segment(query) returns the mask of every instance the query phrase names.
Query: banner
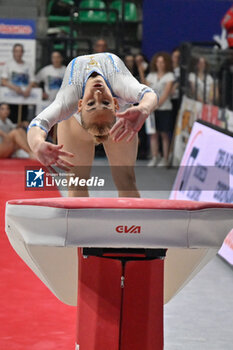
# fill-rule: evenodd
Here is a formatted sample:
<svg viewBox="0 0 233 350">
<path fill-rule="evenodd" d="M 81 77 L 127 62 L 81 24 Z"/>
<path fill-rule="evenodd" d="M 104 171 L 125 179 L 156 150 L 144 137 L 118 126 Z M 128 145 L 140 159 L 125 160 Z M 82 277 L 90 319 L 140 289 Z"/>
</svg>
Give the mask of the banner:
<svg viewBox="0 0 233 350">
<path fill-rule="evenodd" d="M 177 166 L 179 165 L 186 147 L 190 134 L 194 121 L 201 118 L 202 109 L 203 105 L 202 103 L 191 99 L 183 95 L 181 106 L 178 114 L 178 118 L 175 131 L 174 149 L 173 154 L 173 160 L 172 165 Z"/>
<path fill-rule="evenodd" d="M 12 49 L 14 44 L 17 43 L 23 44 L 24 49 L 23 61 L 30 63 L 35 71 L 36 51 L 36 42 L 35 38 L 36 30 L 35 20 L 19 19 L 14 19 L 0 18 L 0 53 L 1 51 L 0 60 L 0 76 L 2 71 L 4 64 L 12 59 Z"/>
<path fill-rule="evenodd" d="M 203 120 L 209 123 L 220 127 L 224 129 L 226 126 L 225 120 L 222 118 L 224 118 L 224 114 L 222 110 L 217 107 L 218 106 L 204 104 L 202 109 L 201 118 Z"/>
<path fill-rule="evenodd" d="M 22 19 L 16 18 L 18 19 L 8 18 L 0 18 L 0 38 L 11 39 L 35 39 L 36 33 L 36 28 L 35 21 L 30 19 Z"/>
<path fill-rule="evenodd" d="M 180 165 L 173 187 L 170 197 L 172 199 L 190 200 L 225 203 L 233 203 L 233 134 L 223 132 L 218 128 L 203 122 L 195 122 Z M 219 253 L 229 262 L 233 265 L 233 231 L 227 237 Z"/>
</svg>

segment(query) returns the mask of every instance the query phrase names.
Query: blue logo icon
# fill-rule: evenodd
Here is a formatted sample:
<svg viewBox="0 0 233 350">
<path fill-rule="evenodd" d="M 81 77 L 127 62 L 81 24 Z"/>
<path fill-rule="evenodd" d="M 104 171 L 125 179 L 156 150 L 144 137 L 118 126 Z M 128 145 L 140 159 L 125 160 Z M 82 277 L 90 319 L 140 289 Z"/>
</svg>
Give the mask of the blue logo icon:
<svg viewBox="0 0 233 350">
<path fill-rule="evenodd" d="M 27 170 L 26 173 L 26 187 L 33 188 L 39 188 L 44 187 L 44 176 L 45 172 L 44 172 L 41 167 L 39 170 Z"/>
</svg>

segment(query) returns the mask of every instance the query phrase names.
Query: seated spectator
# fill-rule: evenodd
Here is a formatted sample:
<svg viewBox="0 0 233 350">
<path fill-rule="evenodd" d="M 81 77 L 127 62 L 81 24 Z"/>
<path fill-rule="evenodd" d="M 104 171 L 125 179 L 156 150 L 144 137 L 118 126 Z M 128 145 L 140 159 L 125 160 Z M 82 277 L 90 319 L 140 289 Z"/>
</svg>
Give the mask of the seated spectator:
<svg viewBox="0 0 233 350">
<path fill-rule="evenodd" d="M 51 64 L 42 68 L 37 74 L 36 76 L 36 80 L 37 84 L 39 84 L 43 83 L 44 92 L 43 93 L 43 99 L 48 100 L 51 102 L 55 99 L 57 93 L 62 83 L 66 67 L 62 64 L 63 62 L 63 58 L 60 52 L 56 51 L 54 51 L 51 55 Z"/>
<path fill-rule="evenodd" d="M 214 97 L 214 81 L 212 77 L 208 72 L 209 67 L 208 63 L 204 57 L 199 57 L 195 68 L 195 72 L 190 73 L 188 78 L 190 85 L 190 93 L 191 97 L 203 103 L 213 103 Z M 215 91 L 215 95 L 218 95 L 217 91 Z"/>
<path fill-rule="evenodd" d="M 16 43 L 13 47 L 13 59 L 4 65 L 1 78 L 1 82 L 2 86 L 8 87 L 10 89 L 26 98 L 30 95 L 31 90 L 35 83 L 35 79 L 33 71 L 31 65 L 23 60 L 24 48 L 22 44 Z M 14 120 L 16 123 L 17 117 L 17 107 L 14 105 L 10 108 L 15 110 L 13 112 L 14 116 Z M 23 111 L 24 117 L 27 112 L 27 108 L 24 108 Z"/>
<path fill-rule="evenodd" d="M 18 127 L 12 123 L 10 119 L 8 118 L 10 114 L 10 110 L 9 105 L 5 103 L 1 103 L 0 106 L 0 159 L 5 158 L 10 158 L 16 151 L 21 149 L 25 152 L 23 157 L 34 158 L 34 156 L 30 149 L 29 144 L 28 146 L 26 132 L 23 127 L 27 127 L 25 122 L 22 123 L 22 127 Z"/>
<path fill-rule="evenodd" d="M 108 50 L 108 45 L 106 40 L 101 38 L 102 39 L 98 39 L 94 44 L 93 49 L 94 53 L 100 53 L 107 52 Z"/>
</svg>

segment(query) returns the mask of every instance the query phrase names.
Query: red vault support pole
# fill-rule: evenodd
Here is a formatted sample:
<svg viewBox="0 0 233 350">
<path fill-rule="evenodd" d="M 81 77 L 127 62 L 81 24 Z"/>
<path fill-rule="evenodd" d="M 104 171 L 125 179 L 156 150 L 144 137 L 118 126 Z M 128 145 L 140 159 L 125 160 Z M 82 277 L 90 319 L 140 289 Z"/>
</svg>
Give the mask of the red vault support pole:
<svg viewBox="0 0 233 350">
<path fill-rule="evenodd" d="M 125 274 L 125 285 L 123 305 L 123 313 L 121 329 L 121 348 L 118 350 L 128 350 L 132 349 L 137 350 L 163 350 L 163 280 L 164 260 L 156 260 L 130 261 L 126 263 Z"/>
<path fill-rule="evenodd" d="M 123 262 L 117 259 L 92 256 L 84 258 L 79 249 L 79 270 L 78 293 L 77 320 L 77 350 L 146 350 L 163 350 L 163 279 L 164 261 L 159 259 L 147 260 L 131 260 Z"/>
</svg>

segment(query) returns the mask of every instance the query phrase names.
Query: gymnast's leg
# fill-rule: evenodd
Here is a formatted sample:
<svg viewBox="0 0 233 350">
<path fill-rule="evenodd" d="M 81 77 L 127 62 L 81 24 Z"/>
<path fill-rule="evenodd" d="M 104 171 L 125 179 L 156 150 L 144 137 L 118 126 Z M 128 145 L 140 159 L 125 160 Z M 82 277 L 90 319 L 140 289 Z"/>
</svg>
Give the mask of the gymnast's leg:
<svg viewBox="0 0 233 350">
<path fill-rule="evenodd" d="M 59 123 L 57 131 L 58 143 L 60 145 L 64 145 L 64 150 L 74 153 L 74 158 L 72 158 L 72 162 L 75 166 L 69 172 L 80 178 L 88 179 L 90 176 L 92 163 L 94 158 L 95 147 L 93 138 L 87 131 L 83 129 L 74 116 Z M 68 192 L 69 197 L 85 197 L 89 196 L 88 192 L 88 188 L 83 186 L 70 186 Z M 70 157 L 66 159 L 70 162 Z"/>
<path fill-rule="evenodd" d="M 140 197 L 139 191 L 136 186 L 136 179 L 134 169 L 135 164 L 137 156 L 138 144 L 138 135 L 136 135 L 131 142 L 126 142 L 126 139 L 119 142 L 114 142 L 109 136 L 108 140 L 103 143 L 104 147 L 111 169 L 113 179 L 118 190 L 119 197 Z"/>
</svg>

